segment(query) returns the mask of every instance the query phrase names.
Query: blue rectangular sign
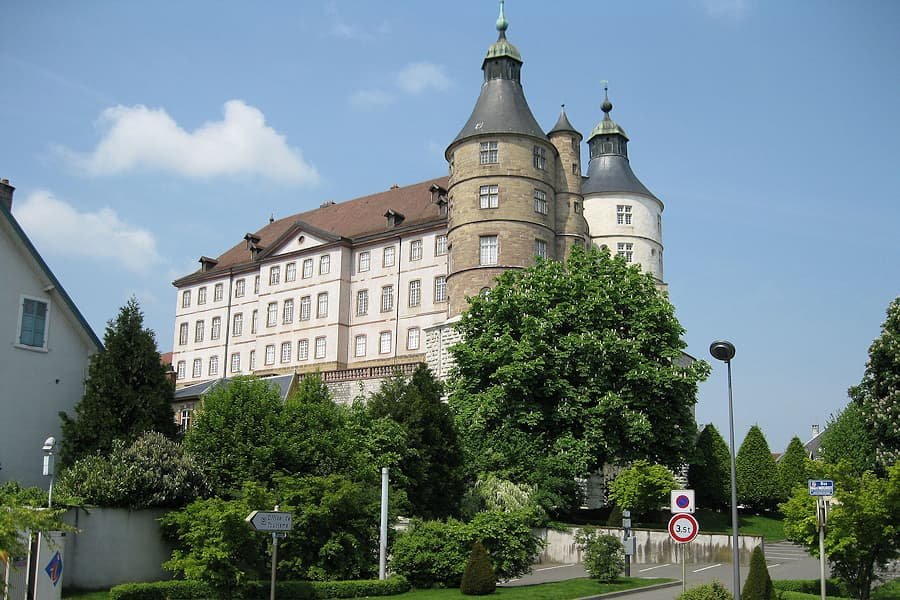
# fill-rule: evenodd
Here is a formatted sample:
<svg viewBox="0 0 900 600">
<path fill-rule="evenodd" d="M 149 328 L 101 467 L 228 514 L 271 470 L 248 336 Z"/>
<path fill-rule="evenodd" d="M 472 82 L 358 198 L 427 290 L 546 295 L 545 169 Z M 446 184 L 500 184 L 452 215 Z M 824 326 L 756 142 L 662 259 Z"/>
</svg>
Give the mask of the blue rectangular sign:
<svg viewBox="0 0 900 600">
<path fill-rule="evenodd" d="M 812 496 L 834 496 L 834 484 L 833 480 L 808 480 L 809 494 Z"/>
</svg>

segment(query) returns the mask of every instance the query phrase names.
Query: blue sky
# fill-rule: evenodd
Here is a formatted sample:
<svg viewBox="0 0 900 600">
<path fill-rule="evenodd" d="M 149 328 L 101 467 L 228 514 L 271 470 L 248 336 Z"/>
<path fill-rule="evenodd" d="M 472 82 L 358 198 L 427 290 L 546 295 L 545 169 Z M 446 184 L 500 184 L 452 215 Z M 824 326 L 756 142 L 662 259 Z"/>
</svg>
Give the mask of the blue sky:
<svg viewBox="0 0 900 600">
<path fill-rule="evenodd" d="M 445 174 L 444 149 L 466 121 L 480 89 L 483 53 L 495 39 L 496 2 L 489 0 L 445 2 L 197 2 L 6 2 L 0 56 L 3 92 L 0 96 L 0 174 L 17 187 L 13 211 L 99 336 L 128 296 L 136 295 L 163 351 L 171 349 L 175 299 L 171 280 L 194 270 L 201 255 L 216 256 L 268 219 Z M 508 0 L 509 38 L 523 52 L 525 92 L 536 118 L 549 130 L 564 102 L 571 122 L 586 135 L 601 118 L 602 80 L 609 80 L 614 117 L 629 133 L 631 165 L 644 183 L 665 202 L 666 279 L 692 355 L 706 359 L 711 340 L 728 337 L 738 346 L 733 365 L 737 441 L 757 422 L 776 451 L 846 404 L 846 388 L 859 382 L 871 340 L 878 335 L 887 304 L 900 293 L 899 190 L 900 2 L 722 0 L 529 2 Z M 701 386 L 697 421 L 714 422 L 727 437 L 725 366 L 716 363 L 713 376 Z"/>
</svg>

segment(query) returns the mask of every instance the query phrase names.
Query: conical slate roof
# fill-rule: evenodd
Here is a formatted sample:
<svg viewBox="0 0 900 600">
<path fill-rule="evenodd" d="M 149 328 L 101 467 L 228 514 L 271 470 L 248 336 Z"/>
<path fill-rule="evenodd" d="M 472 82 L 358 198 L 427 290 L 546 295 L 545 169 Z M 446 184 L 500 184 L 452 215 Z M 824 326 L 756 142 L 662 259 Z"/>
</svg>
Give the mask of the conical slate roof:
<svg viewBox="0 0 900 600">
<path fill-rule="evenodd" d="M 580 138 L 581 134 L 572 125 L 568 119 L 565 110 L 565 105 L 563 104 L 561 108 L 560 115 L 555 125 L 548 133 L 548 135 L 558 132 L 569 132 L 576 133 Z"/>
</svg>

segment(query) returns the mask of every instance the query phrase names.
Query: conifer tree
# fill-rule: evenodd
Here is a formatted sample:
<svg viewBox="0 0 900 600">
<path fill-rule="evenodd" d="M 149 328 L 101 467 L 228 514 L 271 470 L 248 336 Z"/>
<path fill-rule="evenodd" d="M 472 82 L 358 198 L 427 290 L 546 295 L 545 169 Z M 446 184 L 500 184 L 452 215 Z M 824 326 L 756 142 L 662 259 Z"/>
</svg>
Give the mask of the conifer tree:
<svg viewBox="0 0 900 600">
<path fill-rule="evenodd" d="M 689 465 L 688 478 L 690 488 L 696 491 L 696 505 L 704 508 L 723 509 L 730 505 L 730 452 L 724 440 L 712 423 L 706 425 L 697 437 L 692 460 Z"/>
<path fill-rule="evenodd" d="M 794 436 L 791 440 L 784 454 L 778 463 L 778 472 L 783 496 L 788 497 L 795 486 L 805 486 L 808 478 L 807 458 L 806 451 L 799 437 Z"/>
<path fill-rule="evenodd" d="M 773 600 L 774 596 L 773 586 L 766 563 L 763 551 L 761 546 L 757 546 L 751 553 L 750 568 L 747 578 L 741 591 L 741 600 Z"/>
<path fill-rule="evenodd" d="M 465 595 L 485 595 L 493 593 L 496 589 L 496 578 L 489 554 L 481 542 L 476 542 L 469 557 L 461 579 L 460 591 Z"/>
<path fill-rule="evenodd" d="M 781 489 L 776 464 L 764 435 L 758 426 L 754 425 L 750 429 L 741 445 L 736 458 L 736 472 L 738 496 L 739 502 L 757 510 L 769 510 L 774 508 L 781 498 Z"/>
<path fill-rule="evenodd" d="M 62 437 L 61 463 L 70 464 L 80 457 L 97 452 L 105 453 L 109 451 L 114 440 L 120 439 L 129 444 L 147 431 L 156 431 L 172 438 L 177 432 L 171 407 L 174 391 L 173 383 L 167 378 L 166 369 L 161 363 L 154 332 L 144 327 L 142 313 L 136 299 L 132 297 L 120 310 L 115 319 L 108 322 L 104 338 L 104 347 L 91 358 L 83 399 L 76 405 L 74 418 L 61 411 Z"/>
</svg>

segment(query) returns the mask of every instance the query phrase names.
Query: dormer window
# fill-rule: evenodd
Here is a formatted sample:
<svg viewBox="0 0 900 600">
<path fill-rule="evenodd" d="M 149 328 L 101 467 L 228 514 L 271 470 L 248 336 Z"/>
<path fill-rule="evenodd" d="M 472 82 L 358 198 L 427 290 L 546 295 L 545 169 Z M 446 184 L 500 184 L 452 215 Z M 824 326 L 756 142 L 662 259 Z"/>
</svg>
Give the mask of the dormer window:
<svg viewBox="0 0 900 600">
<path fill-rule="evenodd" d="M 387 219 L 388 227 L 395 227 L 401 224 L 405 220 L 405 216 L 403 214 L 393 210 L 394 209 L 389 209 L 384 215 Z"/>
</svg>

